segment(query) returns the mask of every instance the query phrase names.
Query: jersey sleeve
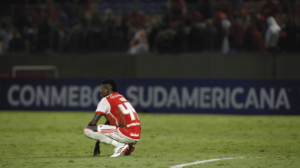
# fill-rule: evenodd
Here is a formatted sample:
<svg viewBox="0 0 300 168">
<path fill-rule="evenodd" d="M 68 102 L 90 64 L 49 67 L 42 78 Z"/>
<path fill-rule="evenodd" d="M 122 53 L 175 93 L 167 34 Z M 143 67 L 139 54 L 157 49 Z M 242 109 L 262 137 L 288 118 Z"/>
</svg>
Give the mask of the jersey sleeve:
<svg viewBox="0 0 300 168">
<path fill-rule="evenodd" d="M 106 98 L 105 98 L 101 99 L 101 100 L 98 105 L 96 110 L 95 113 L 100 113 L 104 115 L 105 115 L 110 111 L 111 107 L 109 103 Z"/>
</svg>

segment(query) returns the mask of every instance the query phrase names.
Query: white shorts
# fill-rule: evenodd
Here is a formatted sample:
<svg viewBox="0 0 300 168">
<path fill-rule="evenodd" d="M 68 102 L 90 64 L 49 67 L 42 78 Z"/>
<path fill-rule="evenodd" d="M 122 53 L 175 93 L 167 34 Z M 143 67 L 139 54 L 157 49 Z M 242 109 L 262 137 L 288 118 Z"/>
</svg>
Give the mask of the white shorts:
<svg viewBox="0 0 300 168">
<path fill-rule="evenodd" d="M 130 138 L 126 136 L 120 132 L 118 127 L 114 126 L 106 125 L 98 125 L 97 128 L 98 133 L 100 133 L 118 142 L 130 144 L 135 144 L 139 141 Z"/>
</svg>

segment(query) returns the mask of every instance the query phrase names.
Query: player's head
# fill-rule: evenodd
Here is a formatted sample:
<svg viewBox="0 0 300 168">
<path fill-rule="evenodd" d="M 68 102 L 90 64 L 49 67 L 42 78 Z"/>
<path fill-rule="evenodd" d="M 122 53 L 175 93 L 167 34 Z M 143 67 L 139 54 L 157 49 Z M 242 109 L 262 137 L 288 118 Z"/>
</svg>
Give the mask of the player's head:
<svg viewBox="0 0 300 168">
<path fill-rule="evenodd" d="M 109 95 L 114 92 L 117 92 L 118 90 L 118 85 L 116 80 L 114 79 L 106 79 L 102 81 L 101 92 L 101 97 L 105 97 Z"/>
</svg>

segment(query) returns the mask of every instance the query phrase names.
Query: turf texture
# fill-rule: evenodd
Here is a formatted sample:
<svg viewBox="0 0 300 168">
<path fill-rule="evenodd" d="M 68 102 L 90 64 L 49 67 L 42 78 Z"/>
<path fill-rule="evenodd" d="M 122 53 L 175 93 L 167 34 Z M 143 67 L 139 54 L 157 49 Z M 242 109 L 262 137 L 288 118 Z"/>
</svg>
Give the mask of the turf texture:
<svg viewBox="0 0 300 168">
<path fill-rule="evenodd" d="M 16 168 L 20 167 L 24 168 L 59 167 L 81 168 L 90 167 L 116 168 L 137 167 L 167 167 L 199 161 L 222 158 L 234 158 L 232 159 L 215 161 L 187 166 L 188 167 L 223 168 L 266 168 L 270 167 L 275 168 L 281 168 L 285 167 L 294 168 L 300 168 L 300 116 L 265 116 L 225 115 L 208 115 L 200 114 L 196 115 L 170 114 L 159 114 L 139 113 L 142 130 L 140 142 L 136 146 L 136 151 L 130 156 L 126 156 L 115 158 L 108 157 L 113 154 L 114 147 L 110 145 L 100 144 L 101 155 L 93 158 L 93 150 L 95 142 L 84 135 L 83 129 L 93 117 L 94 112 L 55 112 L 51 111 L 45 112 L 0 111 L 0 167 L 7 168 Z M 103 117 L 98 124 L 106 122 Z"/>
</svg>

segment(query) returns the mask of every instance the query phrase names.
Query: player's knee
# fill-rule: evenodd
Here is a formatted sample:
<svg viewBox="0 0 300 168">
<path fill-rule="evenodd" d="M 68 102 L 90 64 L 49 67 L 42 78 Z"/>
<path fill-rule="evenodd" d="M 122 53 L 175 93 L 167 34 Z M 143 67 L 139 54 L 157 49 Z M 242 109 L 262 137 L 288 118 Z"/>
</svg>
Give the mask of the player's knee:
<svg viewBox="0 0 300 168">
<path fill-rule="evenodd" d="M 89 137 L 90 137 L 90 136 L 93 131 L 92 130 L 88 128 L 84 128 L 84 134 Z"/>
</svg>

